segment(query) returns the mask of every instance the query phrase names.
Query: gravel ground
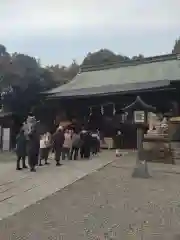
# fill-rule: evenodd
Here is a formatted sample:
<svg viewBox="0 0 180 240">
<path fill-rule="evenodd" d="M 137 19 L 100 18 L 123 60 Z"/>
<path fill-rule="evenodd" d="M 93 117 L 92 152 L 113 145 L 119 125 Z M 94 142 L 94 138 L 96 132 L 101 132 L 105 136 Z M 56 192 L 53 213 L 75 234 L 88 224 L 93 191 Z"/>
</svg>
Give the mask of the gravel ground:
<svg viewBox="0 0 180 240">
<path fill-rule="evenodd" d="M 123 160 L 117 161 L 69 186 L 53 195 L 0 222 L 0 239 L 5 240 L 62 240 L 124 240 L 128 239 L 147 240 L 173 239 L 176 240 L 180 239 L 180 191 L 179 189 L 180 175 L 161 171 L 153 171 L 153 178 L 144 180 L 131 178 L 132 166 L 127 164 L 128 156 Z"/>
</svg>

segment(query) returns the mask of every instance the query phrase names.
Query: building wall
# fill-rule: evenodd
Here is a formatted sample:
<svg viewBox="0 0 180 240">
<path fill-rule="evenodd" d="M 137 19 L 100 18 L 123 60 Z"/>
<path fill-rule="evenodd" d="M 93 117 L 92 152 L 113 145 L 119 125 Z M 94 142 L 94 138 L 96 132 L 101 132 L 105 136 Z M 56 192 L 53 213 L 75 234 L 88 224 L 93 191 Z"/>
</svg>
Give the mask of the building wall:
<svg viewBox="0 0 180 240">
<path fill-rule="evenodd" d="M 143 100 L 147 103 L 157 108 L 159 112 L 168 112 L 172 106 L 172 102 L 176 102 L 178 106 L 180 104 L 180 100 L 179 87 L 175 90 L 170 90 L 162 91 L 160 90 L 156 91 L 135 93 L 131 94 L 119 95 L 113 95 L 98 97 L 90 97 L 75 99 L 54 100 L 51 111 L 52 114 L 47 116 L 49 118 L 51 117 L 55 119 L 59 112 L 64 113 L 67 119 L 62 120 L 71 120 L 74 118 L 78 120 L 82 124 L 89 125 L 94 128 L 99 128 L 103 131 L 105 135 L 110 136 L 114 136 L 117 130 L 117 129 L 121 129 L 124 135 L 123 148 L 136 148 L 136 127 L 132 123 L 132 114 L 129 113 L 127 118 L 125 122 L 122 121 L 121 110 L 126 106 L 130 104 L 136 99 L 137 95 L 140 95 Z M 95 123 L 87 124 L 91 110 L 92 107 L 92 113 L 91 120 Z M 117 114 L 113 115 L 113 109 L 114 105 L 116 109 L 116 113 Z M 101 113 L 102 105 L 104 109 L 103 117 Z M 51 104 L 49 104 L 49 108 L 51 108 Z"/>
</svg>

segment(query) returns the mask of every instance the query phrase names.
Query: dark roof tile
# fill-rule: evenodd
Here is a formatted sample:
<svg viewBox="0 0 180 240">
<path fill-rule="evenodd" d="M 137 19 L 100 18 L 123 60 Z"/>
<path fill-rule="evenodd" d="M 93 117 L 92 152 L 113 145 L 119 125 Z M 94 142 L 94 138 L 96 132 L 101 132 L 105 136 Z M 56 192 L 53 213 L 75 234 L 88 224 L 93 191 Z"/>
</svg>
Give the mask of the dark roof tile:
<svg viewBox="0 0 180 240">
<path fill-rule="evenodd" d="M 159 83 L 164 80 L 173 81 L 180 80 L 180 62 L 174 54 L 166 55 L 151 58 L 146 58 L 142 61 L 138 63 L 135 61 L 131 61 L 131 64 L 121 65 L 110 65 L 106 65 L 106 69 L 98 68 L 89 70 L 80 72 L 72 81 L 66 84 L 53 89 L 46 93 L 64 96 L 72 94 L 74 97 L 75 93 L 82 95 L 86 95 L 91 94 L 96 91 L 101 92 L 111 92 L 111 89 L 119 89 L 119 91 L 124 88 L 126 84 L 140 84 L 139 86 L 143 84 L 144 87 L 154 81 Z"/>
</svg>

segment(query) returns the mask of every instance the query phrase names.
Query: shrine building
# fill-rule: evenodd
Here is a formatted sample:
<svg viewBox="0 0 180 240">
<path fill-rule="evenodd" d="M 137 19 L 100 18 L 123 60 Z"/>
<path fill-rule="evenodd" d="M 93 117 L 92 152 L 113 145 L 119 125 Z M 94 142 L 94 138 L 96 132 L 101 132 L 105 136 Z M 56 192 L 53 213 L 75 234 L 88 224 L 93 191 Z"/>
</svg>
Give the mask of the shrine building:
<svg viewBox="0 0 180 240">
<path fill-rule="evenodd" d="M 45 93 L 47 99 L 46 112 L 53 119 L 63 115 L 67 120 L 77 119 L 82 122 L 87 122 L 91 128 L 98 128 L 102 130 L 105 136 L 112 136 L 117 129 L 122 129 L 126 138 L 124 145 L 125 148 L 132 148 L 136 143 L 135 137 L 136 139 L 135 129 L 132 123 L 132 116 L 127 115 L 121 111 L 124 107 L 134 101 L 138 95 L 147 103 L 157 108 L 158 111 L 162 113 L 171 112 L 175 115 L 179 115 L 180 105 L 180 57 L 175 54 L 167 54 L 169 55 L 164 55 L 146 58 L 138 60 L 132 60 L 121 62 L 109 63 L 97 66 L 82 66 L 76 77 L 70 82 Z"/>
</svg>

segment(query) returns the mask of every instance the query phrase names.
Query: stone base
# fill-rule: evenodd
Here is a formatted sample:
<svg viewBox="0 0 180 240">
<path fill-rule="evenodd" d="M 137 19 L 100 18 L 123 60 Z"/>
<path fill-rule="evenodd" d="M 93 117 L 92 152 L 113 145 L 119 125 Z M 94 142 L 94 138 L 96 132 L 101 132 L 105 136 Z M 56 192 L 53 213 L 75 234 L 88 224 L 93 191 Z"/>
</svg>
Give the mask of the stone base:
<svg viewBox="0 0 180 240">
<path fill-rule="evenodd" d="M 144 156 L 142 157 L 148 161 L 153 162 L 160 162 L 164 163 L 171 164 L 173 163 L 172 156 L 169 146 L 169 143 L 164 141 L 160 142 L 161 141 L 155 141 L 155 139 L 151 139 L 153 140 L 148 142 L 147 140 L 143 142 L 143 150 L 144 148 L 143 154 Z"/>
<path fill-rule="evenodd" d="M 148 170 L 148 166 L 146 161 L 142 161 L 144 162 L 140 162 L 134 169 L 132 175 L 133 178 L 149 178 L 151 177 Z"/>
</svg>

